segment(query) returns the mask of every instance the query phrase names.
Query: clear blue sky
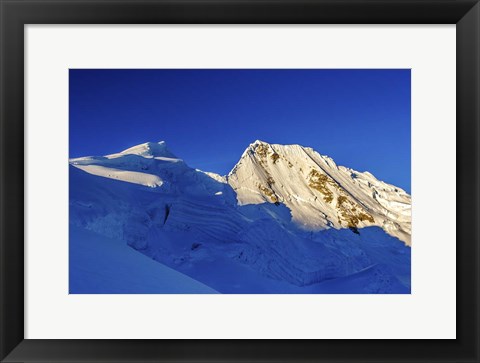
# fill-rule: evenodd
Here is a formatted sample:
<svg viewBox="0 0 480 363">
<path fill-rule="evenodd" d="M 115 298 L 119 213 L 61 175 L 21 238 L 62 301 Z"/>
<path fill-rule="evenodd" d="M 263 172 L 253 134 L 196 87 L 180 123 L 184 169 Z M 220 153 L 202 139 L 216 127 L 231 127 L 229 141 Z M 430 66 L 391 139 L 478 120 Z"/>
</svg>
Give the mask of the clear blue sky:
<svg viewBox="0 0 480 363">
<path fill-rule="evenodd" d="M 70 157 L 107 154 L 120 151 L 134 145 L 150 141 L 165 141 L 171 151 L 193 167 L 222 174 L 228 173 L 249 144 L 258 139 L 271 143 L 298 144 L 311 147 L 322 154 L 331 156 L 337 163 L 361 171 L 369 171 L 378 178 L 401 187 L 410 192 L 411 164 L 411 87 L 410 70 L 159 70 L 70 70 Z"/>
</svg>

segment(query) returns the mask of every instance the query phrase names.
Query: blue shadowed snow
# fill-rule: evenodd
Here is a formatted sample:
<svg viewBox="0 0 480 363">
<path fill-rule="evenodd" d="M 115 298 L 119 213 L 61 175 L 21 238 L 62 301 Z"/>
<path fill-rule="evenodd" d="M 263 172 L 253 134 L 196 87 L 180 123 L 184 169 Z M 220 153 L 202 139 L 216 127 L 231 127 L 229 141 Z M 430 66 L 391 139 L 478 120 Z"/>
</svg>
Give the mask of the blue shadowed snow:
<svg viewBox="0 0 480 363">
<path fill-rule="evenodd" d="M 188 293 L 192 294 L 199 293 L 211 294 L 217 292 L 211 288 L 179 272 L 165 266 L 136 251 L 121 241 L 112 239 L 70 224 L 69 265 L 70 263 L 69 286 L 69 294 L 125 294 Z"/>
</svg>

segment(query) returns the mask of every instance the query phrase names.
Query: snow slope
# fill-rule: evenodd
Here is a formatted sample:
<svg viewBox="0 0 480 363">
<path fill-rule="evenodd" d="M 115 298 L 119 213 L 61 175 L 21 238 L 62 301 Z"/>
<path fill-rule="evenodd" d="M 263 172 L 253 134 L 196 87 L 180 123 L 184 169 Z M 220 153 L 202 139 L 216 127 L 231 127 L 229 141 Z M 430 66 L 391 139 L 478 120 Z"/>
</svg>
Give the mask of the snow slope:
<svg viewBox="0 0 480 363">
<path fill-rule="evenodd" d="M 74 253 L 85 257 L 71 260 L 71 286 L 82 286 L 83 290 L 130 290 L 130 280 L 120 277 L 112 284 L 112 274 L 100 273 L 118 263 L 103 258 L 110 247 L 115 257 L 117 246 L 148 256 L 147 260 L 163 267 L 154 273 L 163 284 L 148 284 L 159 294 L 173 291 L 167 280 L 178 281 L 186 288 L 175 290 L 186 293 L 205 285 L 220 293 L 410 293 L 410 247 L 396 237 L 409 236 L 409 196 L 399 189 L 379 181 L 367 173 L 359 173 L 335 165 L 332 160 L 298 146 L 279 146 L 257 142 L 249 146 L 235 168 L 225 177 L 191 168 L 169 151 L 165 142 L 142 144 L 113 155 L 70 159 L 70 205 L 71 243 L 75 244 Z M 86 273 L 72 275 L 72 271 L 88 271 L 93 268 L 102 281 L 83 283 Z M 112 242 L 99 253 L 92 247 L 103 240 Z M 135 292 L 151 292 L 150 288 L 139 286 Z M 360 213 L 371 215 L 375 222 L 363 219 Z M 257 149 L 265 144 L 266 152 Z M 180 274 L 173 276 L 168 268 Z M 386 228 L 389 222 L 394 228 Z M 373 197 L 374 189 L 379 194 Z M 108 289 L 109 284 L 117 287 Z"/>
<path fill-rule="evenodd" d="M 70 282 L 69 289 L 71 294 L 116 293 L 157 293 L 161 291 L 165 293 L 217 293 L 216 291 L 201 283 L 189 277 L 159 263 L 136 251 L 120 241 L 111 239 L 96 233 L 74 226 L 70 226 L 70 244 L 69 248 L 70 262 Z"/>
</svg>

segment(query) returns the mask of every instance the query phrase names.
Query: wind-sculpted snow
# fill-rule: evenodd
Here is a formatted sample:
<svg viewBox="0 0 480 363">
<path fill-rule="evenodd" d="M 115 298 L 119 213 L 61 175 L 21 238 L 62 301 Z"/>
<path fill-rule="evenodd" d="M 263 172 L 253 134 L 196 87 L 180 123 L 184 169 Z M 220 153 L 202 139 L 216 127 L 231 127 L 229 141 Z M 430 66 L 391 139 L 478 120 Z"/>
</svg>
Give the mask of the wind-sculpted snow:
<svg viewBox="0 0 480 363">
<path fill-rule="evenodd" d="M 151 272 L 161 275 L 173 269 L 179 273 L 178 282 L 187 284 L 185 289 L 173 289 L 177 292 L 191 293 L 193 288 L 197 292 L 244 293 L 410 293 L 410 247 L 394 236 L 409 236 L 410 197 L 399 189 L 379 181 L 367 173 L 360 173 L 335 165 L 332 160 L 300 146 L 279 146 L 257 142 L 248 148 L 237 165 L 227 177 L 194 169 L 171 153 L 163 143 L 146 143 L 106 157 L 84 157 L 70 160 L 70 237 L 76 247 L 71 252 L 70 292 L 102 292 L 96 287 L 105 285 L 108 281 L 96 281 L 107 275 L 110 282 L 113 274 L 98 273 L 105 266 L 109 245 L 102 246 L 100 255 L 90 241 L 81 242 L 91 234 L 100 238 L 94 242 L 113 241 L 147 257 L 163 268 Z M 127 282 L 115 281 L 107 292 L 128 291 L 127 280 L 119 276 Z M 125 265 L 134 270 L 139 260 L 121 252 L 127 260 Z M 155 282 L 157 293 L 172 293 L 172 285 L 167 284 L 164 290 Z M 135 292 L 152 293 L 151 288 L 144 289 L 136 282 Z M 71 272 L 92 268 L 96 271 L 81 274 Z M 124 173 L 122 178 L 112 176 L 113 171 Z M 75 259 L 72 253 L 83 255 L 82 259 Z M 211 291 L 201 291 L 207 285 Z M 166 281 L 160 275 L 158 281 Z"/>
</svg>

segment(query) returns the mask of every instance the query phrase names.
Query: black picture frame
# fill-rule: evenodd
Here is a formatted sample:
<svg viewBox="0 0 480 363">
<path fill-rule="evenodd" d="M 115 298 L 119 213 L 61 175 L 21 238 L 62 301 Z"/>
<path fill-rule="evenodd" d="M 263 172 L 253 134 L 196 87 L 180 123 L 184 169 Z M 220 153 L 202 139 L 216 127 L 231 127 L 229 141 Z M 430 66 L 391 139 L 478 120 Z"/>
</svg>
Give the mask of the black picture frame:
<svg viewBox="0 0 480 363">
<path fill-rule="evenodd" d="M 178 0 L 174 1 L 150 0 L 0 0 L 1 21 L 0 132 L 1 141 L 0 172 L 0 227 L 1 284 L 0 301 L 0 359 L 4 362 L 181 362 L 307 362 L 479 362 L 479 215 L 479 148 L 480 6 L 477 0 L 298 0 L 267 1 L 263 0 Z M 233 23 L 298 24 L 315 23 L 338 24 L 456 24 L 457 96 L 457 135 L 456 195 L 457 255 L 457 339 L 451 340 L 134 340 L 24 340 L 24 105 L 24 24 L 152 24 L 156 23 Z"/>
</svg>

